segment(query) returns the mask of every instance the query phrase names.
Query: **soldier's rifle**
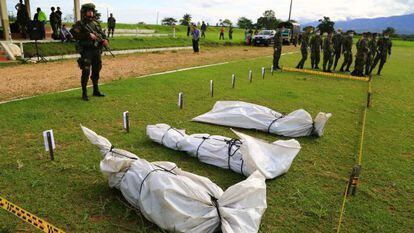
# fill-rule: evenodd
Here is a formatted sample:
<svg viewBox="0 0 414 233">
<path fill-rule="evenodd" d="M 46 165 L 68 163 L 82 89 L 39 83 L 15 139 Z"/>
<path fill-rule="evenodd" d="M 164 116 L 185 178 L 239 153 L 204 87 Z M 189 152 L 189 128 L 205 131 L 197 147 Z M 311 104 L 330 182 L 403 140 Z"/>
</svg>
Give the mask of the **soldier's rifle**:
<svg viewBox="0 0 414 233">
<path fill-rule="evenodd" d="M 115 57 L 115 56 L 112 52 L 109 46 L 103 44 L 104 39 L 103 38 L 100 34 L 90 27 L 90 25 L 86 24 L 84 25 L 86 30 L 90 33 L 94 34 L 97 38 L 97 42 L 101 44 L 102 44 L 102 45 L 106 50 L 107 51 L 113 56 L 111 57 Z"/>
</svg>

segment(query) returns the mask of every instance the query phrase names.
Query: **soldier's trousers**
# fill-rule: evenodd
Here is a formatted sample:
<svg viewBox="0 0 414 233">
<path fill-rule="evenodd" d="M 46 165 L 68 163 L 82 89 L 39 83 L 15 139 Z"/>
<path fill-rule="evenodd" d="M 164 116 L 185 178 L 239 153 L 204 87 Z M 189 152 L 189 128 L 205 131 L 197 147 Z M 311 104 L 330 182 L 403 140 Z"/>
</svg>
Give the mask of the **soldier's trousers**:
<svg viewBox="0 0 414 233">
<path fill-rule="evenodd" d="M 346 68 L 345 71 L 349 71 L 351 65 L 353 61 L 353 56 L 352 51 L 345 51 L 344 54 L 344 61 L 342 65 L 340 70 L 343 71 L 344 71 L 344 68 Z"/>
<path fill-rule="evenodd" d="M 320 58 L 320 51 L 318 51 L 314 50 L 316 51 L 311 51 L 311 64 L 312 68 L 319 68 Z"/>
<path fill-rule="evenodd" d="M 368 54 L 366 59 L 365 66 L 365 75 L 369 75 L 370 73 L 371 67 L 374 59 L 371 54 Z"/>
<path fill-rule="evenodd" d="M 333 63 L 333 57 L 331 52 L 324 52 L 323 63 L 323 71 L 331 71 L 331 70 Z"/>
<path fill-rule="evenodd" d="M 273 68 L 276 69 L 274 70 L 279 69 L 279 62 L 281 55 L 282 49 L 280 48 L 274 48 L 273 61 Z"/>
<path fill-rule="evenodd" d="M 89 77 L 91 78 L 93 85 L 93 90 L 95 94 L 99 92 L 99 88 L 98 83 L 100 75 L 100 71 L 102 67 L 101 53 L 102 53 L 100 49 L 87 49 L 89 50 L 84 50 L 81 54 L 81 58 L 78 59 L 78 64 L 82 71 L 81 82 L 82 90 L 85 95 L 87 92 L 87 86 Z"/>
<path fill-rule="evenodd" d="M 365 56 L 358 56 L 357 54 L 355 62 L 355 67 L 353 73 L 352 71 L 352 75 L 357 76 L 364 76 L 364 71 L 365 59 L 366 61 Z"/>
<path fill-rule="evenodd" d="M 301 49 L 302 58 L 298 64 L 296 68 L 303 69 L 305 61 L 307 60 L 308 53 L 307 49 Z"/>
<path fill-rule="evenodd" d="M 387 54 L 378 53 L 376 56 L 374 61 L 371 67 L 370 72 L 372 72 L 373 68 L 374 70 L 378 63 L 379 61 L 380 63 L 377 74 L 380 74 L 383 67 L 386 62 L 387 58 Z"/>
<path fill-rule="evenodd" d="M 334 52 L 335 56 L 334 69 L 335 70 L 336 70 L 338 62 L 341 56 L 341 49 L 336 49 Z"/>
<path fill-rule="evenodd" d="M 60 30 L 58 28 L 58 24 L 56 23 L 51 23 L 52 33 L 52 38 L 54 39 L 58 38 L 59 34 L 60 34 Z"/>
</svg>

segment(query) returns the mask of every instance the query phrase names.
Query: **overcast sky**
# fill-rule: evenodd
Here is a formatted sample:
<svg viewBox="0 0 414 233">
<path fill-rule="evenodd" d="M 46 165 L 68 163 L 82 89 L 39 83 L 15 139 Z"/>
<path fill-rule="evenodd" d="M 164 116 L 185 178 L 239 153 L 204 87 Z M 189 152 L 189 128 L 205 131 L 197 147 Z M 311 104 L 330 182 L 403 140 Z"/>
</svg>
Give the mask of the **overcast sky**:
<svg viewBox="0 0 414 233">
<path fill-rule="evenodd" d="M 229 19 L 235 23 L 239 17 L 244 16 L 254 21 L 263 14 L 264 10 L 271 9 L 275 11 L 277 17 L 284 20 L 288 19 L 290 0 L 239 0 L 235 1 L 227 0 L 211 0 L 207 1 L 203 0 L 138 0 L 81 0 L 82 3 L 89 2 L 95 3 L 105 19 L 107 11 L 113 12 L 118 22 L 131 23 L 144 22 L 154 24 L 157 19 L 157 12 L 159 12 L 159 20 L 165 17 L 173 17 L 177 19 L 181 18 L 183 14 L 188 13 L 192 15 L 195 22 L 203 20 L 212 24 L 217 23 L 219 19 Z M 370 18 L 414 13 L 414 0 L 293 0 L 292 19 L 298 20 L 302 23 L 317 20 L 326 15 L 330 17 L 334 20 L 344 20 L 354 18 Z M 50 6 L 59 6 L 62 8 L 64 15 L 73 14 L 73 0 L 31 0 L 32 14 L 33 15 L 35 8 L 39 6 L 48 14 L 50 13 Z M 18 0 L 7 0 L 9 11 L 12 11 Z"/>
</svg>

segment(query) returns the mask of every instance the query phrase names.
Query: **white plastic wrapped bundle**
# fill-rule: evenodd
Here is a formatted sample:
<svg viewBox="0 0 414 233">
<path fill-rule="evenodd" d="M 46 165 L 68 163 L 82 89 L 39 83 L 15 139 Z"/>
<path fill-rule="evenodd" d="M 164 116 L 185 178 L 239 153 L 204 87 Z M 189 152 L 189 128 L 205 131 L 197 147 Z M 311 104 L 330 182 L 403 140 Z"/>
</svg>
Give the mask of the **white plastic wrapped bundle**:
<svg viewBox="0 0 414 233">
<path fill-rule="evenodd" d="M 199 134 L 187 135 L 184 130 L 179 130 L 165 124 L 147 125 L 147 134 L 150 139 L 167 147 L 176 150 L 184 151 L 197 158 L 202 162 L 222 168 L 226 169 L 230 169 L 238 173 L 248 176 L 258 170 L 268 179 L 272 179 L 285 173 L 288 171 L 294 159 L 301 149 L 299 142 L 295 140 L 280 140 L 270 143 L 261 140 L 233 130 L 233 132 L 241 139 L 232 139 L 227 137 L 205 134 Z"/>
<path fill-rule="evenodd" d="M 325 124 L 332 115 L 329 113 L 319 113 L 313 120 L 310 114 L 303 109 L 297 110 L 287 115 L 282 114 L 263 106 L 239 101 L 218 101 L 210 112 L 204 114 L 194 118 L 193 121 L 201 122 L 220 125 L 234 127 L 249 129 L 254 129 L 288 137 L 296 137 L 309 136 L 313 134 L 319 136 L 319 137 L 323 135 Z"/>
<path fill-rule="evenodd" d="M 208 179 L 179 169 L 174 163 L 166 162 L 156 162 L 150 163 L 127 151 L 114 148 L 107 139 L 82 126 L 83 132 L 92 143 L 98 147 L 104 157 L 100 164 L 100 168 L 104 175 L 108 178 L 110 187 L 119 189 L 130 204 L 139 209 L 146 218 L 166 230 L 173 232 L 214 232 L 220 229 L 225 233 L 243 233 L 258 232 L 262 215 L 266 208 L 266 192 L 265 177 L 259 172 L 254 173 L 244 181 L 230 187 L 225 191 Z"/>
</svg>

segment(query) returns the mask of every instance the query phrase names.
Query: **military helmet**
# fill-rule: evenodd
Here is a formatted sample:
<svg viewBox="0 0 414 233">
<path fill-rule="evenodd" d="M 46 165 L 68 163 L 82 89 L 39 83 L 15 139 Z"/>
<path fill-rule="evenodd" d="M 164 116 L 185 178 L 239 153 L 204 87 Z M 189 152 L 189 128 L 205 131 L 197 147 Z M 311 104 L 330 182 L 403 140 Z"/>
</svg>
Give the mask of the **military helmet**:
<svg viewBox="0 0 414 233">
<path fill-rule="evenodd" d="M 96 7 L 95 6 L 93 3 L 86 3 L 88 4 L 83 4 L 81 7 L 81 13 L 85 13 L 90 10 L 93 10 L 94 11 Z"/>
</svg>

